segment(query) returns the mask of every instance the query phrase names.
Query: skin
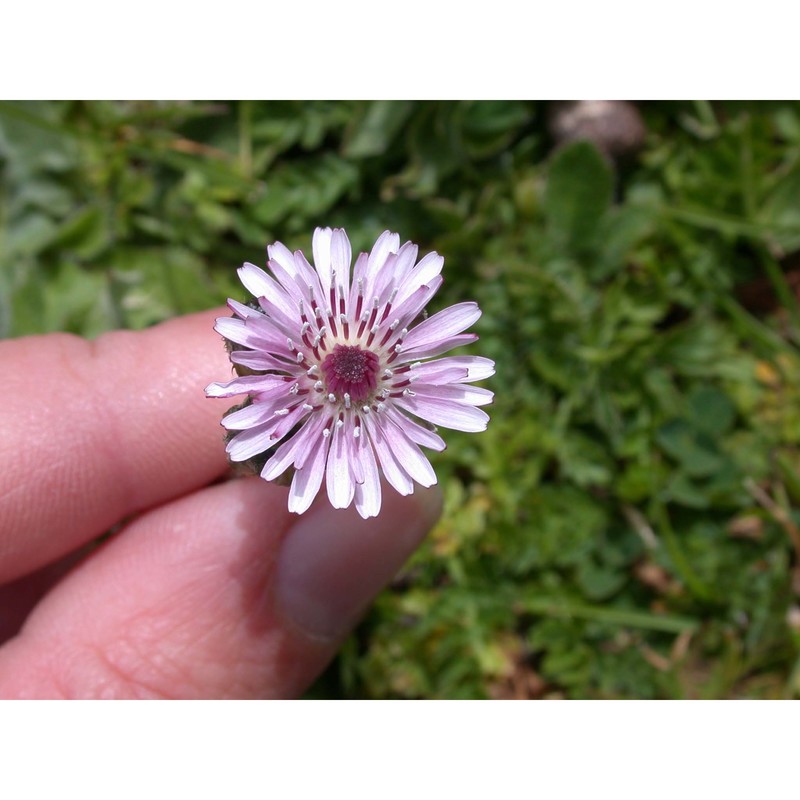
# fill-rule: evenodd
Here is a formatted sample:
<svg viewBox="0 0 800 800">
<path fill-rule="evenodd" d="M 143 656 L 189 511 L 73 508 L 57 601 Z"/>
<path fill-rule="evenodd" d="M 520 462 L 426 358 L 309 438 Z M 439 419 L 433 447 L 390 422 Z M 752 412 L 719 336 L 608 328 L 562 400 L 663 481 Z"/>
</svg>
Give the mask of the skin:
<svg viewBox="0 0 800 800">
<path fill-rule="evenodd" d="M 0 698 L 240 698 L 293 697 L 302 693 L 327 664 L 377 592 L 390 581 L 438 517 L 441 498 L 436 488 L 403 498 L 384 486 L 384 506 L 378 518 L 364 521 L 353 510 L 334 511 L 322 495 L 302 518 L 286 511 L 287 489 L 254 478 L 230 480 L 219 421 L 226 403 L 204 398 L 203 387 L 232 373 L 226 352 L 212 328 L 214 318 L 228 312 L 215 310 L 172 320 L 143 332 L 112 332 L 91 342 L 64 333 L 0 342 L 0 363 L 5 386 L 0 401 L 0 451 L 4 465 L 0 485 Z M 96 539 L 111 529 L 113 534 L 98 545 Z"/>
</svg>

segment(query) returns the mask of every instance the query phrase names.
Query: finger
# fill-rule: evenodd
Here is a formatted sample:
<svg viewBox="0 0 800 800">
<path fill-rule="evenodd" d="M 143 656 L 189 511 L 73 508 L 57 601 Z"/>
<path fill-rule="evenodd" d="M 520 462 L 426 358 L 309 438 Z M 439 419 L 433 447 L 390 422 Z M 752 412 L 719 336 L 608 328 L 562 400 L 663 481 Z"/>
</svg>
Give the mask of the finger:
<svg viewBox="0 0 800 800">
<path fill-rule="evenodd" d="M 18 634 L 28 615 L 40 601 L 87 553 L 91 545 L 71 553 L 65 557 L 32 573 L 0 586 L 0 645 Z"/>
<path fill-rule="evenodd" d="M 374 595 L 389 581 L 423 537 L 439 513 L 440 495 L 433 489 L 406 498 L 389 492 L 380 516 L 364 521 L 353 511 L 335 511 L 323 500 L 300 518 L 286 511 L 286 490 L 253 478 L 216 485 L 143 515 L 118 536 L 76 568 L 30 616 L 21 634 L 0 650 L 0 697 L 163 697 L 182 698 L 243 697 L 285 697 L 298 695 L 321 671 Z"/>
<path fill-rule="evenodd" d="M 123 517 L 206 484 L 225 470 L 226 463 L 219 419 L 224 408 L 204 397 L 203 386 L 230 373 L 230 363 L 212 327 L 217 310 L 176 319 L 141 332 L 111 332 L 92 342 L 61 333 L 0 343 L 4 388 L 0 405 L 1 455 L 5 466 L 0 475 L 0 583 L 21 575 L 59 557 L 108 529 Z"/>
</svg>

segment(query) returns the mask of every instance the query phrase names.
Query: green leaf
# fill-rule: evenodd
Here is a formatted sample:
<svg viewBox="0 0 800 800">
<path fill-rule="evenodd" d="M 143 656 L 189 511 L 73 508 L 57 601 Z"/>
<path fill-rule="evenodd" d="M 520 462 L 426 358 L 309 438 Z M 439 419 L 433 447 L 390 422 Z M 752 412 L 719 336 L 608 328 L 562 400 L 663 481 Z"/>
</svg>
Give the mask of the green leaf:
<svg viewBox="0 0 800 800">
<path fill-rule="evenodd" d="M 575 142 L 557 152 L 550 163 L 545 199 L 545 212 L 549 231 L 556 244 L 578 251 L 583 251 L 593 244 L 600 222 L 610 205 L 612 193 L 612 174 L 609 166 L 594 146 L 586 142 Z"/>
<path fill-rule="evenodd" d="M 406 101 L 375 101 L 366 106 L 366 110 L 353 126 L 350 133 L 343 146 L 343 154 L 347 157 L 357 159 L 381 155 L 388 149 L 400 129 L 408 119 L 413 109 L 413 103 Z"/>
</svg>

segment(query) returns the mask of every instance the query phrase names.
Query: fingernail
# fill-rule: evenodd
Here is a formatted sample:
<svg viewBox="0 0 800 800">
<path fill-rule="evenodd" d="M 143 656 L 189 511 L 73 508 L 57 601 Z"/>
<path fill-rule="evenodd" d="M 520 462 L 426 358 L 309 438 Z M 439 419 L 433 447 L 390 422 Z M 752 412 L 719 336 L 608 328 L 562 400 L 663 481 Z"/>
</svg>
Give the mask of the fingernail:
<svg viewBox="0 0 800 800">
<path fill-rule="evenodd" d="M 355 625 L 377 593 L 393 578 L 410 555 L 419 545 L 440 514 L 442 493 L 435 487 L 429 490 L 419 489 L 412 496 L 402 497 L 389 490 L 384 492 L 384 505 L 378 517 L 362 520 L 354 509 L 336 510 L 323 503 L 301 516 L 285 537 L 278 560 L 275 586 L 277 610 L 288 622 L 307 636 L 324 640 L 339 640 Z"/>
</svg>

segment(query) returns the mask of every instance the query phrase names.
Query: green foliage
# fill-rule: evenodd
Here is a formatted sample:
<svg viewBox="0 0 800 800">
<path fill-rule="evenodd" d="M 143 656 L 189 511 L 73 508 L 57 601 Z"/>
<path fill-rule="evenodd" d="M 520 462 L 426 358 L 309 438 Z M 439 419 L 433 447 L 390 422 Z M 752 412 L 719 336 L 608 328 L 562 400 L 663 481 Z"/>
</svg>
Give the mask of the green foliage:
<svg viewBox="0 0 800 800">
<path fill-rule="evenodd" d="M 796 104 L 644 104 L 648 141 L 639 156 L 618 168 L 585 141 L 556 148 L 547 135 L 545 105 L 516 102 L 0 103 L 0 336 L 66 330 L 90 336 L 115 327 L 139 328 L 241 295 L 234 267 L 263 258 L 264 245 L 277 239 L 307 249 L 315 225 L 344 225 L 357 249 L 365 249 L 385 227 L 446 256 L 445 283 L 438 304 L 474 299 L 484 308 L 477 351 L 497 360 L 491 425 L 484 435 L 449 434 L 447 451 L 432 457 L 445 493 L 445 517 L 314 689 L 317 695 L 363 697 L 768 697 L 800 694 L 800 634 L 797 629 L 797 557 L 790 540 L 800 518 L 800 313 L 794 289 L 800 244 L 800 106 Z"/>
</svg>

